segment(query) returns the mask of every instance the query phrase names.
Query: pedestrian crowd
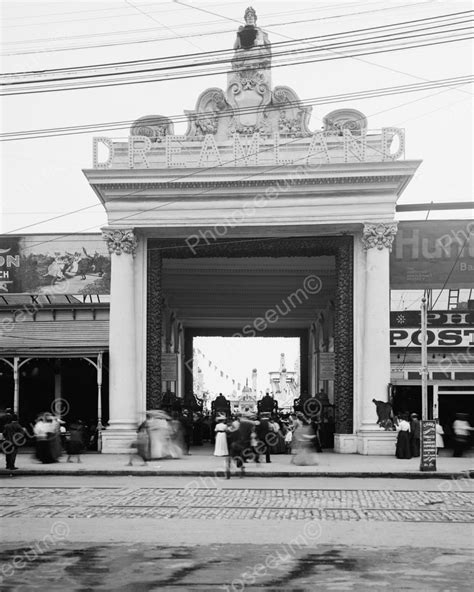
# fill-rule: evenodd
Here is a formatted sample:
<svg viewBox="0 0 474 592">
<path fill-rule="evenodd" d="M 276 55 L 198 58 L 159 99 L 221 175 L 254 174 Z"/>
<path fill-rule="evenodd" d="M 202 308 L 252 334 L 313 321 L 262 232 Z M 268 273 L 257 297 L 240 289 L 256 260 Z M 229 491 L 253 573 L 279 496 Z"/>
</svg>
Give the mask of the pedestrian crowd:
<svg viewBox="0 0 474 592">
<path fill-rule="evenodd" d="M 139 459 L 144 465 L 151 459 L 179 458 L 190 454 L 191 446 L 201 446 L 206 440 L 214 444 L 214 456 L 226 458 L 226 470 L 229 475 L 232 463 L 243 473 L 247 462 L 259 463 L 262 457 L 269 464 L 273 454 L 291 454 L 291 463 L 297 465 L 317 465 L 317 453 L 322 452 L 319 430 L 320 424 L 318 417 L 308 417 L 300 412 L 296 413 L 261 412 L 257 414 L 229 414 L 219 412 L 212 416 L 185 410 L 169 413 L 162 410 L 148 412 L 145 419 L 138 427 L 135 439 L 130 446 L 129 465 Z M 7 470 L 17 470 L 16 461 L 19 448 L 27 444 L 34 443 L 36 459 L 42 463 L 56 463 L 65 452 L 68 462 L 81 462 L 81 454 L 87 447 L 91 438 L 86 426 L 80 419 L 67 423 L 49 412 L 40 413 L 30 431 L 21 426 L 13 409 L 6 409 L 0 416 L 0 447 L 5 456 Z M 420 456 L 420 422 L 417 413 L 405 413 L 395 418 L 394 425 L 397 431 L 396 458 L 407 459 Z M 457 413 L 449 434 L 452 438 L 453 456 L 460 457 L 469 449 L 473 430 L 465 413 Z M 444 447 L 445 431 L 437 420 L 436 431 L 436 445 L 438 452 Z"/>
<path fill-rule="evenodd" d="M 397 433 L 396 449 L 395 456 L 400 459 L 410 459 L 414 457 L 420 457 L 421 427 L 420 421 L 416 413 L 402 413 L 394 422 Z M 455 421 L 452 425 L 453 453 L 453 457 L 462 457 L 464 452 L 469 448 L 471 436 L 473 429 L 468 422 L 469 414 L 461 413 L 457 413 Z M 438 453 L 445 447 L 444 438 L 446 434 L 441 424 L 436 419 L 436 448 Z"/>
<path fill-rule="evenodd" d="M 18 469 L 16 462 L 18 450 L 27 444 L 34 443 L 34 457 L 42 463 L 46 464 L 58 462 L 63 453 L 67 453 L 67 462 L 71 462 L 74 456 L 78 463 L 82 462 L 80 456 L 85 447 L 86 435 L 85 427 L 80 420 L 73 421 L 68 424 L 53 414 L 48 412 L 40 413 L 33 425 L 30 432 L 19 423 L 17 414 L 10 409 L 6 409 L 4 413 L 0 415 L 0 438 L 1 450 L 5 454 L 6 464 L 6 469 L 13 471 Z"/>
</svg>

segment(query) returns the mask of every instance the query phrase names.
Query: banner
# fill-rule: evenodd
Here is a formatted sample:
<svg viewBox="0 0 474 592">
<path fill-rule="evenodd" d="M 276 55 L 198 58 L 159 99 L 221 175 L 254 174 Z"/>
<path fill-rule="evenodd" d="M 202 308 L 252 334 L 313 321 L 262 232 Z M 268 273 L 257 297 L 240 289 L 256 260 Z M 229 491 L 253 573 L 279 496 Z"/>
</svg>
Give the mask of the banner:
<svg viewBox="0 0 474 592">
<path fill-rule="evenodd" d="M 391 289 L 411 289 L 472 288 L 474 271 L 474 222 L 468 220 L 464 221 L 401 221 L 398 226 L 398 230 L 390 257 L 390 283 Z"/>
<path fill-rule="evenodd" d="M 428 347 L 458 347 L 466 348 L 474 346 L 474 327 L 466 328 L 448 327 L 450 328 L 433 328 L 427 330 L 427 343 Z M 398 347 L 402 348 L 411 347 L 421 347 L 421 329 L 410 328 L 404 329 L 390 329 L 390 347 Z"/>
<path fill-rule="evenodd" d="M 429 311 L 427 314 L 428 327 L 462 326 L 463 327 L 474 327 L 474 310 L 448 311 Z M 412 327 L 421 328 L 421 320 L 420 311 L 392 311 L 390 314 L 390 325 L 392 328 L 401 327 Z"/>
<path fill-rule="evenodd" d="M 17 294 L 21 293 L 54 295 L 55 294 L 81 295 L 110 294 L 110 256 L 105 242 L 99 234 L 78 234 L 76 235 L 48 235 L 0 236 L 0 294 Z"/>
<path fill-rule="evenodd" d="M 14 293 L 20 291 L 20 277 L 19 273 L 20 265 L 20 256 L 19 237 L 2 237 L 0 244 L 0 294 L 5 293 Z"/>
</svg>

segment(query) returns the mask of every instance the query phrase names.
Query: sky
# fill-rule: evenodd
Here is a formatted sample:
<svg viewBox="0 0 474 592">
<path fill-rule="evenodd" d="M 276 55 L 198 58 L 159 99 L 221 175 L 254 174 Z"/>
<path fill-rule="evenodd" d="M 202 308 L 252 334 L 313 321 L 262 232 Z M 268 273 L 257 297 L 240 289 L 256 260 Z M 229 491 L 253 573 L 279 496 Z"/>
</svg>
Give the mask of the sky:
<svg viewBox="0 0 474 592">
<path fill-rule="evenodd" d="M 15 0 L 2 3 L 2 72 L 18 72 L 183 54 L 231 48 L 249 0 L 242 2 L 189 1 L 187 6 L 173 1 L 43 2 L 23 2 Z M 125 130 L 1 143 L 2 209 L 0 232 L 19 233 L 98 231 L 107 222 L 103 210 L 81 170 L 92 166 L 92 136 L 126 137 L 129 131 Z M 369 129 L 391 126 L 406 128 L 406 158 L 424 161 L 398 203 L 462 201 L 472 199 L 472 85 L 455 89 L 443 89 L 314 107 L 310 123 L 311 130 L 320 129 L 324 115 L 337 108 L 349 107 L 360 110 L 368 117 Z M 214 86 L 225 88 L 226 75 L 221 74 L 200 78 L 95 89 L 1 97 L 2 133 L 16 131 L 134 119 L 150 114 L 177 115 L 194 108 L 197 97 L 206 88 Z M 396 52 L 273 69 L 273 85 L 291 86 L 302 99 L 472 74 L 472 63 L 469 41 Z M 471 2 L 422 0 L 378 1 L 270 1 L 251 1 L 258 14 L 258 25 L 268 32 L 271 42 L 327 34 L 424 18 L 471 9 Z M 459 211 L 454 213 L 432 212 L 430 218 L 469 217 L 473 212 Z M 185 125 L 176 126 L 176 133 L 184 133 Z M 400 219 L 425 216 L 403 214 Z"/>
<path fill-rule="evenodd" d="M 272 371 L 279 371 L 281 353 L 285 353 L 286 367 L 288 371 L 294 371 L 295 362 L 300 354 L 298 338 L 259 338 L 205 337 L 201 336 L 193 339 L 193 348 L 204 353 L 204 357 L 196 351 L 196 357 L 194 363 L 203 371 L 204 389 L 216 395 L 220 392 L 227 396 L 232 394 L 232 390 L 236 388 L 232 383 L 232 378 L 243 387 L 247 379 L 250 387 L 252 387 L 252 370 L 257 367 L 257 390 L 263 393 L 270 388 L 268 373 Z M 222 370 L 224 377 L 219 376 Z M 217 371 L 213 368 L 217 365 Z M 229 379 L 224 378 L 228 375 Z"/>
</svg>

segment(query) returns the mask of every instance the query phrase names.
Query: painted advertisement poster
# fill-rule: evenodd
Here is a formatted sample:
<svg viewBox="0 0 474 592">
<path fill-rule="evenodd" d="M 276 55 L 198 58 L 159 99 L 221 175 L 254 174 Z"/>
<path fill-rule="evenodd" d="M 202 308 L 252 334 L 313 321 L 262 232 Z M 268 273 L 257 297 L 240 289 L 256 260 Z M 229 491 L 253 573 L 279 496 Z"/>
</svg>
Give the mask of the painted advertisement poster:
<svg viewBox="0 0 474 592">
<path fill-rule="evenodd" d="M 436 471 L 436 457 L 437 453 L 436 444 L 436 420 L 424 420 L 420 422 L 421 424 L 421 443 L 420 466 L 420 471 Z"/>
<path fill-rule="evenodd" d="M 474 221 L 404 221 L 399 223 L 397 232 L 390 258 L 390 283 L 392 289 L 421 289 L 426 288 L 439 289 L 444 287 L 457 289 L 472 288 L 474 283 Z M 447 277 L 449 281 L 445 284 Z"/>
<path fill-rule="evenodd" d="M 105 242 L 99 234 L 79 234 L 75 235 L 46 235 L 0 236 L 0 293 L 57 294 L 82 295 L 94 294 L 108 295 L 110 291 L 110 257 Z"/>
</svg>

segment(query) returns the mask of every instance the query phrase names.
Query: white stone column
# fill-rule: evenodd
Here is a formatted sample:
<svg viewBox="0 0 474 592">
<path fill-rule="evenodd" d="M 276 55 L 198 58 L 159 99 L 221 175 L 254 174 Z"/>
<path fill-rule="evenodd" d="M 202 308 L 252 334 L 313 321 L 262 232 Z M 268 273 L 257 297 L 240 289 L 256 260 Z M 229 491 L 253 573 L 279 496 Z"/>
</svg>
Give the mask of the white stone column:
<svg viewBox="0 0 474 592">
<path fill-rule="evenodd" d="M 377 425 L 376 409 L 373 399 L 386 402 L 388 397 L 387 386 L 390 381 L 390 279 L 389 256 L 397 229 L 397 222 L 390 223 L 368 223 L 364 225 L 362 241 L 366 254 L 365 277 L 365 290 L 362 383 L 359 411 L 360 422 L 358 444 L 358 452 L 364 454 L 394 454 L 393 443 L 393 433 L 386 432 Z"/>
<path fill-rule="evenodd" d="M 135 352 L 136 338 L 135 334 L 134 257 L 137 241 L 132 229 L 103 229 L 103 235 L 106 240 L 111 257 L 111 281 L 109 347 L 109 425 L 103 433 L 103 453 L 129 452 L 130 442 L 134 439 L 137 419 L 137 384 L 136 377 L 137 369 Z"/>
</svg>

